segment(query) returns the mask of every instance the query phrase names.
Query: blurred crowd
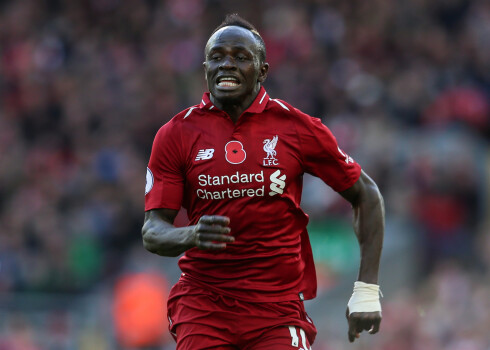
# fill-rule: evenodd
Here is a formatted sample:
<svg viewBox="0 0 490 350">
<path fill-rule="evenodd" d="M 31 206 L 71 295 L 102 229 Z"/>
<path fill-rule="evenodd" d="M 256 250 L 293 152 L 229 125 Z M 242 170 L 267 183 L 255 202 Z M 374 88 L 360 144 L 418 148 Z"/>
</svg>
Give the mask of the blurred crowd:
<svg viewBox="0 0 490 350">
<path fill-rule="evenodd" d="M 384 329 L 376 340 L 378 349 L 428 349 L 489 350 L 490 338 L 482 325 L 489 323 L 490 255 L 488 208 L 489 201 L 490 81 L 490 3 L 486 0 L 383 0 L 361 1 L 317 0 L 295 1 L 273 0 L 238 2 L 219 0 L 73 0 L 0 0 L 0 296 L 18 293 L 90 293 L 122 272 L 132 250 L 141 248 L 140 232 L 143 216 L 145 169 L 154 136 L 159 127 L 184 108 L 199 103 L 205 86 L 202 64 L 205 41 L 227 13 L 236 12 L 256 25 L 265 40 L 270 71 L 265 86 L 272 97 L 283 99 L 311 115 L 323 118 L 343 147 L 379 185 L 385 199 L 388 226 L 397 221 L 417 244 L 417 285 L 387 299 Z M 312 221 L 350 215 L 339 197 L 307 180 L 302 202 Z M 19 324 L 40 337 L 38 329 L 17 318 L 0 323 L 0 350 L 45 349 L 34 342 L 15 345 L 10 332 Z M 335 335 L 321 335 L 317 349 L 345 349 Z M 55 349 L 80 349 L 72 342 Z"/>
</svg>

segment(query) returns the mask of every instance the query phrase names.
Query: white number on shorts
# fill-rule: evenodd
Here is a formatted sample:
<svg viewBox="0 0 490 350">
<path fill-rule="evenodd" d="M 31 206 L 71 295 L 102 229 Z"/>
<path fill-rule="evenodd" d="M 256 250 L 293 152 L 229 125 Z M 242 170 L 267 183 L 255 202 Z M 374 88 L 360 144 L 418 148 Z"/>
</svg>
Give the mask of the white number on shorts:
<svg viewBox="0 0 490 350">
<path fill-rule="evenodd" d="M 291 345 L 295 347 L 299 347 L 299 338 L 296 329 L 296 327 L 292 326 L 288 326 L 292 340 Z M 299 350 L 311 350 L 311 346 L 310 348 L 307 347 L 307 343 L 305 333 L 303 329 L 299 328 L 298 327 L 299 330 L 302 344 L 302 348 L 299 348 Z"/>
</svg>

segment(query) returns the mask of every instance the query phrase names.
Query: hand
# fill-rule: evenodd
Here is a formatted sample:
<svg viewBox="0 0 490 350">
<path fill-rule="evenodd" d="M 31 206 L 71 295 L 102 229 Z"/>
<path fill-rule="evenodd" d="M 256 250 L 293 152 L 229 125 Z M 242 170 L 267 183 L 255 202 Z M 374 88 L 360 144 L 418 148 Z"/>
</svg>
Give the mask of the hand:
<svg viewBox="0 0 490 350">
<path fill-rule="evenodd" d="M 228 226 L 231 220 L 228 217 L 215 215 L 212 216 L 204 215 L 199 220 L 192 231 L 194 244 L 198 248 L 204 250 L 220 250 L 225 249 L 228 243 L 234 242 L 234 237 L 229 235 L 231 230 Z"/>
<path fill-rule="evenodd" d="M 354 312 L 349 315 L 349 309 L 347 306 L 346 316 L 348 323 L 349 328 L 348 333 L 348 337 L 350 342 L 354 342 L 356 338 L 360 338 L 360 333 L 365 330 L 372 334 L 376 334 L 379 330 L 382 317 L 380 312 Z"/>
</svg>

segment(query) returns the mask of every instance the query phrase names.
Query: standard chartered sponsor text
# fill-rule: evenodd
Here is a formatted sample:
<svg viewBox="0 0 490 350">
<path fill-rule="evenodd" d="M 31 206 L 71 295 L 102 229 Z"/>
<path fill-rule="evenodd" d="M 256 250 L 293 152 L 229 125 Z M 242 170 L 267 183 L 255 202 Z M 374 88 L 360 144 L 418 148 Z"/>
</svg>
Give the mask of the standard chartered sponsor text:
<svg viewBox="0 0 490 350">
<path fill-rule="evenodd" d="M 231 175 L 225 175 L 213 176 L 204 174 L 198 175 L 198 181 L 199 185 L 207 188 L 200 188 L 195 191 L 199 199 L 224 199 L 246 197 L 244 196 L 253 197 L 263 197 L 265 192 L 265 186 L 261 186 L 257 188 L 253 186 L 246 188 L 239 186 L 241 188 L 227 188 L 214 191 L 212 189 L 213 186 L 217 186 L 239 184 L 251 184 L 264 183 L 264 176 L 263 171 L 256 173 L 241 173 L 237 171 L 237 172 Z"/>
<path fill-rule="evenodd" d="M 258 173 L 250 173 L 252 174 L 241 173 L 237 171 L 237 172 L 232 175 L 226 175 L 214 176 L 202 174 L 198 176 L 199 184 L 201 186 L 211 186 L 241 183 L 264 182 L 263 170 Z"/>
</svg>

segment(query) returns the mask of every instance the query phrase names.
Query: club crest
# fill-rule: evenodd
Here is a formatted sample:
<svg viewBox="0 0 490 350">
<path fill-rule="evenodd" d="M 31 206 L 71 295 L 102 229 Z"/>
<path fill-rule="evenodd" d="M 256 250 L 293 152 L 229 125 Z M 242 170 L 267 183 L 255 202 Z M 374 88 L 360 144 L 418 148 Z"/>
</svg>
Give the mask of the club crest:
<svg viewBox="0 0 490 350">
<path fill-rule="evenodd" d="M 266 153 L 266 157 L 263 160 L 263 165 L 266 166 L 278 165 L 279 163 L 276 157 L 277 153 L 275 149 L 278 141 L 278 135 L 276 135 L 271 139 L 266 139 L 263 141 L 264 147 L 263 145 L 263 149 Z"/>
</svg>

